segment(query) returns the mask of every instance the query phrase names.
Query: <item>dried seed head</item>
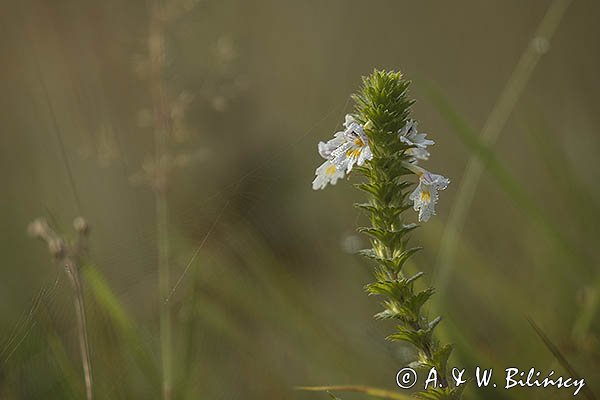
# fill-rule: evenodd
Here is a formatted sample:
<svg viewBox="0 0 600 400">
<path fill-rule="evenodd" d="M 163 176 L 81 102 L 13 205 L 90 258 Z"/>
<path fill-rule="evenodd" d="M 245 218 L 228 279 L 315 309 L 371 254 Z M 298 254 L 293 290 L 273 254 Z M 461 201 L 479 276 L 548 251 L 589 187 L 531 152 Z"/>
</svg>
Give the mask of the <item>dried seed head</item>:
<svg viewBox="0 0 600 400">
<path fill-rule="evenodd" d="M 79 235 L 86 236 L 88 235 L 90 231 L 90 227 L 88 222 L 83 217 L 79 216 L 73 221 L 73 226 L 75 230 Z"/>
<path fill-rule="evenodd" d="M 58 260 L 60 260 L 64 258 L 66 254 L 66 246 L 64 242 L 61 238 L 52 238 L 48 240 L 48 247 L 49 251 L 53 257 L 54 257 Z"/>
<path fill-rule="evenodd" d="M 38 218 L 28 225 L 28 232 L 30 236 L 41 239 L 48 237 L 49 227 L 45 219 L 41 218 Z"/>
</svg>

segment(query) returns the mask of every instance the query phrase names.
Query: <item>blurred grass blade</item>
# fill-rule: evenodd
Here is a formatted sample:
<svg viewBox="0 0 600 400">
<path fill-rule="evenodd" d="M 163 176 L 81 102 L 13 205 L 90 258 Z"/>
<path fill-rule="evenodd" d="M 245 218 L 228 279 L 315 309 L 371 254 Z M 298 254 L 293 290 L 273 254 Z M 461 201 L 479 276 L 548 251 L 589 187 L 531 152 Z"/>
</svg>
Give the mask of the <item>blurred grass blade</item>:
<svg viewBox="0 0 600 400">
<path fill-rule="evenodd" d="M 565 202 L 570 202 L 572 212 L 576 215 L 576 221 L 589 234 L 594 234 L 599 221 L 597 216 L 600 216 L 600 204 L 595 200 L 594 196 L 582 182 L 580 174 L 574 170 L 572 163 L 566 153 L 564 145 L 560 142 L 558 132 L 544 122 L 544 118 L 538 115 L 535 122 L 523 120 L 520 124 L 525 134 L 531 141 L 533 147 L 537 150 L 533 154 L 537 156 L 544 165 L 544 169 L 558 188 L 562 190 Z"/>
<path fill-rule="evenodd" d="M 50 317 L 51 313 L 46 303 L 42 303 L 40 312 L 37 315 L 37 320 L 45 333 L 45 339 L 48 351 L 47 356 L 62 378 L 59 383 L 63 389 L 63 393 L 69 396 L 65 398 L 85 398 L 85 390 L 81 373 L 74 366 L 69 357 L 69 355 Z"/>
<path fill-rule="evenodd" d="M 548 140 L 547 132 L 552 131 L 548 126 L 530 123 L 524 124 L 524 131 L 531 139 L 536 149 L 541 150 L 537 153 L 544 164 L 545 169 L 551 176 L 557 187 L 562 190 L 564 201 L 570 203 L 570 210 L 577 215 L 577 222 L 582 231 L 591 237 L 595 236 L 599 220 L 596 216 L 600 215 L 600 209 L 593 196 L 578 179 L 578 174 L 572 168 L 563 148 L 558 145 L 556 140 Z M 572 337 L 576 342 L 581 343 L 585 338 L 600 305 L 600 274 L 590 288 L 590 294 L 573 326 Z M 536 118 L 544 122 L 541 117 Z"/>
<path fill-rule="evenodd" d="M 547 235 L 554 240 L 559 247 L 566 255 L 565 262 L 577 264 L 581 266 L 591 265 L 595 262 L 589 260 L 565 237 L 560 229 L 538 204 L 525 188 L 504 165 L 490 146 L 484 144 L 475 131 L 468 123 L 454 108 L 443 93 L 431 83 L 423 80 L 419 82 L 425 93 L 463 142 L 482 162 L 501 187 L 519 207 L 540 226 Z M 575 323 L 573 334 L 576 339 L 581 339 L 587 332 L 600 306 L 600 276 L 593 285 L 593 294 L 587 306 L 582 312 Z M 438 299 L 443 299 L 442 293 L 446 290 L 452 266 L 446 259 L 442 259 L 444 251 L 440 250 L 440 260 L 444 260 L 437 270 L 437 278 L 433 285 L 438 292 Z"/>
<path fill-rule="evenodd" d="M 105 279 L 95 267 L 89 264 L 86 264 L 83 269 L 83 274 L 93 293 L 95 299 L 100 305 L 111 317 L 118 327 L 122 330 L 127 330 L 132 329 L 132 324 L 128 316 Z"/>
<path fill-rule="evenodd" d="M 581 343 L 585 338 L 600 307 L 600 276 L 598 276 L 595 281 L 591 290 L 589 298 L 573 326 L 572 335 L 574 340 Z"/>
<path fill-rule="evenodd" d="M 82 269 L 82 273 L 96 301 L 106 314 L 112 319 L 113 325 L 122 336 L 127 344 L 127 348 L 132 352 L 135 361 L 140 369 L 152 384 L 156 384 L 156 390 L 160 391 L 159 381 L 160 383 L 159 373 L 151 351 L 147 347 L 146 343 L 141 339 L 132 318 L 128 314 L 110 287 L 108 283 L 97 268 L 89 264 L 85 264 Z"/>
<path fill-rule="evenodd" d="M 582 376 L 578 374 L 566 359 L 564 355 L 560 351 L 556 345 L 554 345 L 548 337 L 540 327 L 536 324 L 532 318 L 526 317 L 529 323 L 548 349 L 554 356 L 561 366 L 569 373 L 572 378 L 581 378 Z M 589 400 L 596 400 L 596 398 L 587 384 L 582 388 L 583 395 Z"/>
<path fill-rule="evenodd" d="M 578 262 L 583 263 L 581 256 L 563 235 L 561 231 L 548 216 L 522 185 L 504 165 L 490 146 L 485 144 L 475 131 L 460 115 L 452 106 L 443 93 L 430 82 L 421 82 L 427 96 L 446 120 L 466 146 L 474 153 L 474 157 L 478 158 L 513 200 L 520 207 L 539 224 L 549 236 L 556 240 L 563 250 L 571 256 L 576 257 Z M 438 279 L 439 281 L 435 286 L 439 291 L 443 290 L 449 267 L 440 268 Z M 444 256 L 440 253 L 440 259 Z M 443 259 L 444 264 L 447 259 Z"/>
<path fill-rule="evenodd" d="M 522 54 L 510 77 L 499 96 L 482 130 L 480 140 L 486 147 L 494 144 L 497 140 L 529 80 L 540 58 L 548 49 L 551 38 L 557 29 L 569 5 L 572 0 L 554 0 L 549 7 L 535 32 L 532 40 Z M 485 166 L 478 157 L 474 155 L 469 160 L 462 180 L 461 180 L 455 204 L 452 209 L 444 235 L 441 242 L 438 263 L 439 278 L 435 285 L 441 299 L 446 288 L 448 278 L 454 265 L 454 259 L 458 241 Z M 478 134 L 472 136 L 479 138 Z"/>
<path fill-rule="evenodd" d="M 369 396 L 385 399 L 398 400 L 414 400 L 414 398 L 410 396 L 382 389 L 358 385 L 342 385 L 340 386 L 306 386 L 296 387 L 297 390 L 312 391 L 318 391 L 329 392 L 333 391 L 344 392 L 356 392 L 365 394 Z"/>
</svg>

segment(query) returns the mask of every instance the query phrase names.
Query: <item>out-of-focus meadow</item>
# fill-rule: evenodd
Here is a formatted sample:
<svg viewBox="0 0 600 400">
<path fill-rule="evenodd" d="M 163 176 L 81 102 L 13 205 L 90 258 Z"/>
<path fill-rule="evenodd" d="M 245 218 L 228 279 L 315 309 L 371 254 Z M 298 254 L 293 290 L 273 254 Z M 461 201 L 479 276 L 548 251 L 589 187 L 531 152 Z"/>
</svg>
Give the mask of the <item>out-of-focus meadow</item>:
<svg viewBox="0 0 600 400">
<path fill-rule="evenodd" d="M 160 151 L 169 167 L 167 186 L 169 259 L 173 337 L 174 399 L 327 399 L 327 394 L 293 390 L 297 385 L 362 384 L 395 390 L 395 374 L 411 357 L 410 349 L 384 340 L 391 326 L 371 318 L 379 305 L 362 290 L 371 279 L 371 264 L 352 253 L 368 244 L 354 229 L 364 218 L 352 204 L 364 196 L 344 183 L 318 193 L 310 189 L 315 167 L 321 162 L 315 146 L 337 130 L 352 105 L 348 97 L 374 68 L 400 69 L 412 81 L 413 115 L 436 142 L 428 167 L 453 179 L 441 196 L 438 215 L 419 229 L 411 241 L 426 247 L 412 261 L 439 290 L 432 309 L 445 316 L 439 331 L 458 346 L 450 364 L 465 367 L 563 369 L 526 319 L 531 318 L 593 389 L 600 390 L 600 345 L 598 341 L 600 182 L 598 130 L 600 2 L 575 0 L 555 23 L 554 37 L 530 42 L 552 1 L 318 1 L 168 0 L 160 36 L 149 41 L 151 11 L 144 1 L 5 1 L 0 6 L 0 130 L 1 203 L 0 214 L 0 399 L 81 399 L 84 393 L 71 286 L 61 266 L 53 262 L 44 244 L 27 236 L 27 224 L 43 216 L 62 234 L 73 237 L 72 220 L 81 214 L 90 222 L 89 251 L 82 270 L 96 398 L 103 399 L 159 399 L 161 393 L 156 194 L 146 182 L 156 169 L 156 81 L 148 48 L 163 45 L 160 80 L 169 143 Z M 571 398 L 571 392 L 547 390 L 511 391 L 468 389 L 471 399 Z M 477 139 L 491 112 L 500 106 L 512 111 L 493 145 L 487 146 Z M 461 179 L 470 160 L 485 167 L 471 203 L 460 204 Z M 523 93 L 498 106 L 502 90 L 525 76 Z M 512 73 L 524 53 L 540 61 L 518 77 Z M 454 242 L 449 218 L 462 212 L 466 222 Z M 355 394 L 339 394 L 344 399 L 363 398 Z"/>
</svg>

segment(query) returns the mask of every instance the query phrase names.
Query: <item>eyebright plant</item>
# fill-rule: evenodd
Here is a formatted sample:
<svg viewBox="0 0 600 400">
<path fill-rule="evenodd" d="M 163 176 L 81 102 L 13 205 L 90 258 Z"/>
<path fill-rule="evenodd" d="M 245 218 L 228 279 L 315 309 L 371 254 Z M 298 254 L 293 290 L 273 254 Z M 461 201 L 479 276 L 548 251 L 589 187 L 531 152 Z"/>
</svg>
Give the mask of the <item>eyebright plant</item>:
<svg viewBox="0 0 600 400">
<path fill-rule="evenodd" d="M 388 340 L 409 342 L 417 349 L 417 359 L 410 366 L 430 371 L 433 367 L 437 373 L 438 387 L 431 387 L 416 395 L 428 399 L 459 399 L 460 389 L 449 385 L 447 362 L 452 350 L 452 345 L 442 345 L 434 338 L 433 331 L 442 318 L 429 319 L 423 310 L 424 303 L 435 293 L 431 286 L 418 292 L 414 287 L 415 281 L 424 275 L 422 271 L 409 276 L 402 268 L 410 256 L 420 249 L 408 247 L 409 234 L 418 224 L 406 224 L 404 212 L 411 208 L 418 212 L 418 221 L 424 222 L 434 215 L 439 191 L 446 189 L 450 181 L 441 175 L 431 173 L 418 164 L 431 156 L 427 149 L 435 143 L 417 130 L 417 122 L 409 118 L 410 108 L 414 101 L 407 96 L 408 82 L 401 73 L 375 70 L 370 76 L 364 77 L 359 92 L 352 96 L 355 103 L 354 114 L 345 116 L 344 130 L 335 133 L 333 139 L 318 144 L 318 152 L 326 161 L 316 169 L 316 177 L 312 184 L 315 190 L 322 189 L 353 172 L 361 175 L 366 179 L 355 186 L 369 195 L 367 203 L 355 204 L 370 215 L 371 226 L 358 229 L 370 237 L 372 248 L 361 250 L 361 254 L 375 261 L 376 265 L 375 274 L 376 281 L 366 286 L 368 294 L 384 296 L 383 311 L 375 315 L 376 319 L 395 320 L 398 324 L 394 333 L 388 336 Z"/>
</svg>

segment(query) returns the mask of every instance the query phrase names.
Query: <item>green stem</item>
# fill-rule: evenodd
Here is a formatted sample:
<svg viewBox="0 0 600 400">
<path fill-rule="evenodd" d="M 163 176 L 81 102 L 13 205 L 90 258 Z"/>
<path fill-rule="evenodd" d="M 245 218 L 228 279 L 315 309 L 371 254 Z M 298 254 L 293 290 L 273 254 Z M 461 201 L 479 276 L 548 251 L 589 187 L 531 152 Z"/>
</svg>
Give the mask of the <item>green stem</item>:
<svg viewBox="0 0 600 400">
<path fill-rule="evenodd" d="M 366 177 L 366 182 L 357 186 L 370 195 L 369 203 L 357 205 L 370 213 L 371 227 L 360 230 L 370 236 L 372 248 L 361 253 L 376 261 L 375 282 L 367 286 L 367 291 L 371 294 L 383 296 L 386 300 L 382 303 L 384 310 L 377 314 L 375 318 L 396 321 L 396 330 L 387 339 L 410 343 L 416 348 L 418 355 L 416 363 L 428 372 L 434 370 L 437 374 L 437 381 L 425 391 L 428 399 L 459 399 L 462 388 L 451 387 L 447 367 L 447 361 L 452 349 L 451 345 L 441 345 L 434 337 L 433 331 L 440 321 L 440 317 L 430 320 L 422 308 L 435 291 L 429 287 L 419 291 L 414 288 L 415 281 L 424 275 L 420 272 L 409 276 L 403 269 L 406 262 L 419 248 L 408 248 L 409 234 L 416 226 L 406 224 L 402 213 L 411 207 L 408 194 L 415 188 L 408 178 L 411 174 L 420 178 L 426 170 L 416 166 L 408 150 L 412 147 L 399 140 L 398 133 L 407 123 L 412 101 L 407 95 L 408 82 L 397 72 L 376 71 L 371 75 L 363 79 L 363 88 L 354 96 L 357 118 L 363 125 L 372 153 L 372 159 L 357 171 Z"/>
<path fill-rule="evenodd" d="M 148 50 L 150 69 L 150 87 L 153 104 L 155 124 L 155 174 L 153 178 L 153 188 L 155 196 L 155 204 L 157 239 L 160 313 L 160 334 L 162 369 L 163 400 L 171 400 L 173 395 L 172 356 L 172 337 L 170 303 L 166 300 L 169 295 L 170 286 L 169 265 L 169 237 L 168 233 L 169 223 L 167 192 L 168 171 L 169 167 L 167 157 L 169 123 L 165 89 L 162 75 L 164 67 L 165 54 L 164 41 L 164 11 L 160 0 L 155 0 L 150 5 Z"/>
<path fill-rule="evenodd" d="M 170 284 L 169 255 L 168 220 L 168 205 L 165 192 L 160 191 L 156 191 L 156 221 L 157 235 L 158 257 L 159 283 L 160 307 L 160 335 L 162 367 L 163 395 L 163 399 L 168 400 L 172 399 L 172 340 L 170 303 L 164 300 L 169 296 Z"/>
<path fill-rule="evenodd" d="M 439 383 L 441 387 L 448 388 L 447 368 L 445 361 L 441 366 L 439 362 L 435 357 L 435 352 L 439 351 L 439 344 L 434 339 L 432 333 L 424 336 L 420 342 L 411 342 L 417 348 L 418 354 L 418 359 L 428 366 L 435 366 L 439 374 Z M 385 230 L 392 232 L 400 230 L 404 224 L 401 217 L 382 211 L 393 208 L 395 205 L 383 199 L 375 199 L 375 203 L 378 204 L 379 211 L 377 217 L 372 217 L 372 227 L 376 229 Z M 388 259 L 393 259 L 395 254 L 403 254 L 408 250 L 406 246 L 406 241 L 390 237 L 390 241 L 377 239 L 373 241 L 373 250 Z M 427 330 L 429 324 L 428 319 L 420 307 L 415 310 L 416 317 L 412 320 L 408 319 L 402 321 L 405 326 L 404 328 L 413 332 L 417 332 Z M 396 270 L 391 270 L 388 268 L 384 268 L 387 280 L 399 284 L 406 281 L 408 277 L 403 271 L 401 266 Z M 407 303 L 416 296 L 412 285 L 408 285 L 406 293 L 400 296 L 396 295 L 388 296 L 390 300 L 400 304 Z M 376 183 L 377 179 L 373 179 L 371 183 Z M 403 236 L 404 232 L 399 235 Z M 402 193 L 401 197 L 405 197 Z M 378 283 L 382 282 L 380 279 Z"/>
</svg>

